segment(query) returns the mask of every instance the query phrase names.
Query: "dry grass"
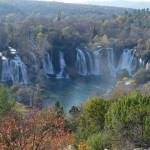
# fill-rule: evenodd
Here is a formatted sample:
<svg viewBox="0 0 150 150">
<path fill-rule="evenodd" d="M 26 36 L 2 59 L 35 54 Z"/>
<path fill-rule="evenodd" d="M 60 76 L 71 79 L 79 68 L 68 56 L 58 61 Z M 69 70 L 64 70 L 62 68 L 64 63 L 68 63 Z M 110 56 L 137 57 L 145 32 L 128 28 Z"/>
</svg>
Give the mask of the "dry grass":
<svg viewBox="0 0 150 150">
<path fill-rule="evenodd" d="M 30 110 L 31 109 L 27 106 L 23 104 L 16 102 L 15 110 L 18 112 L 22 113 L 23 114 L 28 113 Z"/>
</svg>

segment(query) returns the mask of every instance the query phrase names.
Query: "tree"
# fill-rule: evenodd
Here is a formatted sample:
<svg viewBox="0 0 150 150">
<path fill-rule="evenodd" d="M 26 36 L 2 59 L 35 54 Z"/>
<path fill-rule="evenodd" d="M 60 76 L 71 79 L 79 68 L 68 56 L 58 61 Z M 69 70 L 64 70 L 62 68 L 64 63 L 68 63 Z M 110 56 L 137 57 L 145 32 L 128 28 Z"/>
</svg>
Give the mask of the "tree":
<svg viewBox="0 0 150 150">
<path fill-rule="evenodd" d="M 59 22 L 61 19 L 61 10 L 59 10 L 58 14 L 58 18 L 57 18 Z"/>
<path fill-rule="evenodd" d="M 116 20 L 120 23 L 124 23 L 125 21 L 125 17 L 123 16 L 119 16 L 119 18 L 118 16 Z"/>
<path fill-rule="evenodd" d="M 150 40 L 149 38 L 146 42 L 147 48 L 149 51 L 150 49 Z"/>
<path fill-rule="evenodd" d="M 62 31 L 63 35 L 67 36 L 67 37 L 71 35 L 72 31 L 71 27 L 69 26 L 67 26 L 63 28 Z"/>
<path fill-rule="evenodd" d="M 109 20 L 105 20 L 105 21 L 102 25 L 104 29 L 110 22 L 109 21 Z"/>
<path fill-rule="evenodd" d="M 100 42 L 100 38 L 97 34 L 93 39 L 94 42 Z"/>
<path fill-rule="evenodd" d="M 136 82 L 139 86 L 141 83 L 141 85 L 148 82 L 150 79 L 150 75 L 149 77 L 150 71 L 148 70 L 140 69 L 134 74 L 133 79 L 137 81 Z"/>
<path fill-rule="evenodd" d="M 65 124 L 65 116 L 62 116 L 58 117 L 57 112 L 52 109 L 44 109 L 41 111 L 35 109 L 35 110 L 31 112 L 27 115 L 23 115 L 18 113 L 13 113 L 9 114 L 4 118 L 0 124 L 0 149 L 20 149 L 24 150 L 29 149 L 52 149 L 50 150 L 62 149 L 66 147 L 70 144 L 72 143 L 73 135 L 68 130 L 66 131 L 64 130 Z"/>
<path fill-rule="evenodd" d="M 0 25 L 0 49 L 2 49 L 3 50 L 6 46 L 6 44 L 8 36 L 3 26 L 2 28 Z"/>
<path fill-rule="evenodd" d="M 37 104 L 40 105 L 41 101 L 41 100 L 45 99 L 41 96 L 41 92 L 42 90 L 38 84 L 34 85 L 36 86 L 30 85 L 28 87 L 24 85 L 17 83 L 18 84 L 14 84 L 11 88 L 11 92 L 15 93 L 16 95 L 16 101 L 18 101 L 33 108 L 33 106 L 37 106 Z"/>
<path fill-rule="evenodd" d="M 86 143 L 91 150 L 105 150 L 103 149 L 107 148 L 111 149 L 111 143 L 109 137 L 110 139 L 109 135 L 104 134 L 103 132 L 99 132 L 99 133 L 94 134 L 90 137 L 88 138 Z"/>
<path fill-rule="evenodd" d="M 14 105 L 15 105 L 14 100 L 11 95 L 9 90 L 7 88 L 6 89 L 2 83 L 0 86 L 0 119 L 6 115 L 7 113 L 7 112 L 11 111 Z"/>
<path fill-rule="evenodd" d="M 86 102 L 85 107 L 83 113 L 79 115 L 77 119 L 78 121 L 79 126 L 78 127 L 78 136 L 82 139 L 87 139 L 88 137 L 89 136 L 93 134 L 93 133 L 97 133 L 99 131 L 103 129 L 105 120 L 105 115 L 107 112 L 107 111 L 111 104 L 111 101 L 105 101 L 105 99 L 97 97 L 93 98 L 91 98 Z"/>
<path fill-rule="evenodd" d="M 101 43 L 103 44 L 101 45 L 108 46 L 109 45 L 109 41 L 107 35 L 105 34 L 102 38 Z"/>
<path fill-rule="evenodd" d="M 93 37 L 95 37 L 97 35 L 97 31 L 95 25 L 92 30 Z"/>
<path fill-rule="evenodd" d="M 40 32 L 37 34 L 37 36 L 35 40 L 33 40 L 34 44 L 33 42 L 34 46 L 35 50 L 34 48 L 35 53 L 36 53 L 42 58 L 45 54 L 46 48 L 47 50 L 50 46 L 50 45 L 47 39 L 47 35 L 44 34 Z"/>
<path fill-rule="evenodd" d="M 111 132 L 112 132 L 113 137 L 112 138 L 113 141 L 118 141 L 121 145 L 121 140 L 123 145 L 123 147 L 126 141 L 133 144 L 136 147 L 144 147 L 146 148 L 150 146 L 150 142 L 149 144 L 150 138 L 150 96 L 148 95 L 143 95 L 139 92 L 135 92 L 130 95 L 129 94 L 122 97 L 118 99 L 118 101 L 111 105 L 105 117 L 105 127 L 106 131 Z"/>
<path fill-rule="evenodd" d="M 64 114 L 64 107 L 62 106 L 61 108 L 59 101 L 57 101 L 55 102 L 53 107 L 55 111 L 57 111 L 59 116 L 63 116 Z"/>
</svg>

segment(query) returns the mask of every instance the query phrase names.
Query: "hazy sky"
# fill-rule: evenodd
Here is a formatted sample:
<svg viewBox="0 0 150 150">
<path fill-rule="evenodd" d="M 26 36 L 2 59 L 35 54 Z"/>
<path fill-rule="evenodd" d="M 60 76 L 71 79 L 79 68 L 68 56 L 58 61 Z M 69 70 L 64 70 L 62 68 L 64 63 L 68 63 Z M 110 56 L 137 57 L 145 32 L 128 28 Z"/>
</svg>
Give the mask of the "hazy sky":
<svg viewBox="0 0 150 150">
<path fill-rule="evenodd" d="M 72 3 L 83 2 L 92 1 L 95 2 L 93 1 L 101 2 L 108 1 L 106 2 L 113 1 L 118 1 L 116 0 L 45 0 L 48 1 L 56 1 L 63 2 Z M 150 0 L 125 0 L 123 1 L 137 2 L 137 1 L 144 2 L 150 2 Z"/>
</svg>

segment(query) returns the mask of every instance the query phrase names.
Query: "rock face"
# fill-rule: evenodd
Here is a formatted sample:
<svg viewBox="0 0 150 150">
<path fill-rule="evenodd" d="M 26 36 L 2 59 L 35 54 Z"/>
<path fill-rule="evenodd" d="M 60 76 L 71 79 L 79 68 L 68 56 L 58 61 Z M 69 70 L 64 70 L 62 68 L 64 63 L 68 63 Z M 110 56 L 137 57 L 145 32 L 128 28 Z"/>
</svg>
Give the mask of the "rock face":
<svg viewBox="0 0 150 150">
<path fill-rule="evenodd" d="M 119 57 L 118 56 L 117 52 L 116 52 L 111 48 L 101 49 L 97 49 L 94 51 L 89 51 L 87 48 L 83 49 L 77 49 L 73 51 L 69 52 L 63 51 L 63 50 L 47 52 L 42 58 L 42 59 L 36 55 L 32 53 L 31 52 L 30 57 L 26 63 L 28 64 L 24 64 L 20 57 L 16 55 L 16 50 L 9 47 L 11 55 L 11 58 L 7 58 L 2 55 L 4 54 L 1 54 L 1 81 L 5 82 L 9 80 L 11 80 L 13 83 L 17 81 L 21 82 L 24 84 L 26 84 L 30 82 L 37 82 L 43 78 L 43 76 L 47 78 L 53 77 L 59 79 L 64 78 L 68 78 L 74 76 L 87 76 L 91 75 L 95 76 L 97 75 L 106 74 L 111 76 L 116 77 L 117 72 L 120 70 L 126 70 L 126 72 L 128 72 L 130 76 L 136 71 L 139 65 L 139 62 L 134 52 L 134 50 L 130 49 L 124 49 Z"/>
</svg>

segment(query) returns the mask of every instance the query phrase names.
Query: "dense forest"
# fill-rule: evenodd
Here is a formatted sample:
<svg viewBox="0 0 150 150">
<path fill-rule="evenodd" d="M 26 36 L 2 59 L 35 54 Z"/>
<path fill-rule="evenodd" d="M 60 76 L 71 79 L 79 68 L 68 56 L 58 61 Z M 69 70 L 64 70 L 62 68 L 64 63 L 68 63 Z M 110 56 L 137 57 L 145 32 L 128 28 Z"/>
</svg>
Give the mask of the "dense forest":
<svg viewBox="0 0 150 150">
<path fill-rule="evenodd" d="M 1 79 L 4 84 L 0 84 L 0 149 L 5 150 L 10 149 L 19 149 L 26 150 L 30 149 L 45 150 L 69 149 L 88 150 L 103 150 L 106 148 L 114 150 L 132 150 L 135 148 L 148 149 L 150 146 L 150 48 L 150 12 L 149 8 L 141 9 L 133 9 L 113 7 L 107 7 L 92 5 L 69 4 L 53 2 L 10 0 L 0 0 L 0 7 L 0 69 Z M 79 57 L 81 55 L 88 68 L 78 66 L 82 76 L 89 75 L 88 69 L 94 78 L 98 73 L 91 69 L 91 64 L 97 56 L 101 56 L 101 67 L 104 68 L 104 76 L 109 76 L 108 80 L 115 80 L 116 84 L 113 88 L 109 95 L 105 96 L 99 91 L 95 97 L 91 97 L 79 106 L 74 105 L 70 108 L 69 112 L 65 112 L 64 107 L 57 101 L 49 107 L 43 108 L 42 101 L 49 98 L 48 96 L 43 94 L 46 78 L 58 78 L 54 74 L 50 75 L 53 69 L 49 71 L 46 64 L 54 64 L 56 74 L 67 77 L 76 78 L 80 77 L 75 71 L 74 64 L 79 65 L 80 61 Z M 128 70 L 120 67 L 117 71 L 116 67 L 122 60 L 127 52 L 133 61 Z M 115 59 L 114 66 L 107 59 L 112 60 L 112 56 Z M 115 76 L 111 75 L 111 71 L 115 71 Z M 23 84 L 19 83 L 21 77 L 23 80 Z M 109 72 L 106 63 L 111 67 Z M 135 68 L 130 73 L 130 67 Z M 53 56 L 52 63 L 49 59 Z M 130 58 L 125 61 L 130 63 Z M 4 78 L 9 75 L 9 79 Z M 17 53 L 17 57 L 13 55 Z M 15 68 L 13 72 L 11 68 Z M 14 75 L 16 71 L 18 75 Z M 61 63 L 59 64 L 58 57 Z"/>
</svg>

